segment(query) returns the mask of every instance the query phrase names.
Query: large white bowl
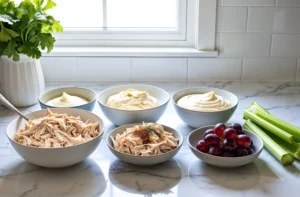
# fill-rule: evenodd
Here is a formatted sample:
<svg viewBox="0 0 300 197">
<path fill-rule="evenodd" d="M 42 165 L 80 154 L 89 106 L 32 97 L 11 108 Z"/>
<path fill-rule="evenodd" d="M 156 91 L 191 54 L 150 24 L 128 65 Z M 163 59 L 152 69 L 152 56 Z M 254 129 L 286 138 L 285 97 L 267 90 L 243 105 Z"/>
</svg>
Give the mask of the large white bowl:
<svg viewBox="0 0 300 197">
<path fill-rule="evenodd" d="M 252 162 L 253 161 L 259 156 L 263 149 L 263 142 L 258 136 L 251 132 L 246 130 L 243 130 L 245 134 L 249 136 L 251 139 L 253 143 L 254 149 L 254 153 L 250 155 L 241 157 L 222 157 L 210 155 L 209 154 L 198 151 L 196 147 L 198 142 L 203 139 L 204 139 L 204 134 L 206 130 L 214 128 L 214 126 L 204 126 L 206 127 L 199 128 L 195 130 L 190 133 L 187 139 L 189 146 L 192 151 L 194 155 L 204 162 L 214 166 L 226 168 L 242 166 Z"/>
<path fill-rule="evenodd" d="M 165 111 L 168 102 L 170 98 L 168 93 L 162 89 L 154 86 L 145 85 L 139 84 L 129 84 L 123 85 L 108 88 L 101 92 L 98 96 L 98 102 L 103 112 L 108 119 L 114 124 L 119 126 L 122 125 L 139 122 L 156 122 L 162 115 Z M 149 94 L 157 99 L 159 103 L 159 106 L 154 108 L 142 110 L 122 110 L 109 107 L 106 104 L 109 97 L 120 92 L 129 89 L 135 89 L 148 92 Z"/>
<path fill-rule="evenodd" d="M 172 98 L 173 104 L 178 115 L 182 120 L 184 122 L 188 125 L 194 128 L 198 128 L 207 125 L 213 125 L 219 123 L 225 123 L 229 120 L 236 109 L 238 105 L 239 102 L 238 97 L 231 93 L 227 91 L 221 89 L 215 88 L 204 87 L 202 88 L 194 88 L 184 89 L 175 93 Z M 215 93 L 216 94 L 221 96 L 228 100 L 229 100 L 232 105 L 231 107 L 225 110 L 214 112 L 203 112 L 186 109 L 177 105 L 178 100 L 184 96 L 192 94 L 201 94 L 211 92 L 209 91 L 214 91 Z"/>
<path fill-rule="evenodd" d="M 179 132 L 174 129 L 164 125 L 162 125 L 166 131 L 172 133 L 175 138 L 179 140 L 179 144 L 178 147 L 173 150 L 166 153 L 160 155 L 150 156 L 138 156 L 122 153 L 114 149 L 114 147 L 113 143 L 111 139 L 111 136 L 115 138 L 116 135 L 119 134 L 123 133 L 126 129 L 126 128 L 130 128 L 136 125 L 140 125 L 141 123 L 137 124 L 130 124 L 119 127 L 114 130 L 108 134 L 106 141 L 109 148 L 113 154 L 121 160 L 125 162 L 137 165 L 146 166 L 153 165 L 164 162 L 171 159 L 172 158 L 177 154 L 181 147 L 183 143 L 183 137 L 180 132 Z"/>
<path fill-rule="evenodd" d="M 32 147 L 20 144 L 14 141 L 14 134 L 24 127 L 26 123 L 25 119 L 19 118 L 15 119 L 8 125 L 7 130 L 7 136 L 9 139 L 11 144 L 18 154 L 22 157 L 27 161 L 33 164 L 45 167 L 54 168 L 65 167 L 73 165 L 82 161 L 86 158 L 96 149 L 100 142 L 103 135 L 104 129 L 104 125 L 102 119 L 98 116 L 94 114 L 87 111 L 71 108 L 55 108 L 50 111 L 57 113 L 66 113 L 73 116 L 80 116 L 83 121 L 88 121 L 92 123 L 99 122 L 99 129 L 100 135 L 88 142 L 81 144 L 73 146 L 68 147 L 50 148 L 44 148 Z M 47 110 L 40 110 L 25 115 L 30 119 L 34 119 L 46 116 L 47 114 Z"/>
</svg>

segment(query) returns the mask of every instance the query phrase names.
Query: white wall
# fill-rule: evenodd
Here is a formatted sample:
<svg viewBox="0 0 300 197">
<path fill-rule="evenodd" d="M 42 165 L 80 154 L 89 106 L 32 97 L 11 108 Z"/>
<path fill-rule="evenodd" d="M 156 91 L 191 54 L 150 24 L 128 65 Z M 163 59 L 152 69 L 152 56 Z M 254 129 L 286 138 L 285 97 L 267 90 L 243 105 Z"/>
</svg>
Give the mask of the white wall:
<svg viewBox="0 0 300 197">
<path fill-rule="evenodd" d="M 49 81 L 156 81 L 171 81 L 228 80 L 232 80 L 236 81 L 243 80 L 267 80 L 300 81 L 300 0 L 218 0 L 217 41 L 217 48 L 220 52 L 219 58 L 120 58 L 74 57 L 42 57 L 42 63 L 46 80 Z"/>
</svg>

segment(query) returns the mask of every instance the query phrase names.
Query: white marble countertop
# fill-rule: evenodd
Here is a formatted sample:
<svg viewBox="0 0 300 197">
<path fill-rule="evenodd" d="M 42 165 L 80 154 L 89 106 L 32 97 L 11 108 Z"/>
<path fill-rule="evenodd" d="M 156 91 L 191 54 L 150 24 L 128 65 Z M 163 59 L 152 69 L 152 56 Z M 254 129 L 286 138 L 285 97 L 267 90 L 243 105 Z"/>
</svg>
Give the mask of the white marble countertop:
<svg viewBox="0 0 300 197">
<path fill-rule="evenodd" d="M 202 196 L 206 197 L 219 196 L 240 197 L 265 196 L 280 197 L 284 196 L 299 197 L 300 175 L 300 162 L 296 161 L 293 165 L 286 167 L 282 166 L 268 151 L 264 150 L 260 156 L 255 162 L 240 168 L 230 169 L 220 169 L 205 164 L 196 158 L 189 149 L 186 140 L 179 153 L 170 161 L 151 167 L 139 167 L 124 163 L 112 155 L 103 139 L 99 146 L 93 154 L 83 162 L 71 167 L 62 169 L 48 169 L 32 165 L 23 160 L 12 148 L 5 134 L 6 127 L 10 121 L 16 118 L 15 114 L 4 107 L 0 105 L 0 197 L 92 197 L 107 196 L 111 197 L 144 196 Z M 235 93 L 241 99 L 238 108 L 229 122 L 243 122 L 242 117 L 243 110 L 253 101 L 258 102 L 277 116 L 300 127 L 300 83 L 282 83 L 218 82 L 168 83 L 158 83 L 147 83 L 166 89 L 171 95 L 177 90 L 188 87 L 201 86 L 206 86 L 222 88 Z M 168 109 L 159 122 L 180 130 L 185 138 L 192 129 L 183 123 L 177 116 L 171 103 L 169 103 Z M 48 84 L 47 88 L 50 89 L 61 86 L 82 86 L 90 88 L 98 92 L 117 83 L 94 83 L 58 83 Z M 94 112 L 104 118 L 106 126 L 105 135 L 115 127 L 103 116 L 97 103 Z M 20 109 L 25 113 L 40 109 L 39 104 L 31 107 Z"/>
</svg>

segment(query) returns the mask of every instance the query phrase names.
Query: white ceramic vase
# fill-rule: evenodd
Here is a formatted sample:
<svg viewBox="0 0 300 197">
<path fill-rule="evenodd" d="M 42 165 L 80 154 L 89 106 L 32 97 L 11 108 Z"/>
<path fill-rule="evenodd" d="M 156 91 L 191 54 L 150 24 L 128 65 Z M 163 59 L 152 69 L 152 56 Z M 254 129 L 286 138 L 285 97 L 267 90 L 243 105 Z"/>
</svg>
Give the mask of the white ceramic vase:
<svg viewBox="0 0 300 197">
<path fill-rule="evenodd" d="M 20 60 L 16 62 L 6 56 L 0 56 L 0 93 L 15 106 L 18 107 L 26 107 L 38 103 L 38 99 L 39 95 L 43 92 L 45 87 L 43 74 L 40 62 L 39 60 L 34 59 L 20 53 Z"/>
</svg>

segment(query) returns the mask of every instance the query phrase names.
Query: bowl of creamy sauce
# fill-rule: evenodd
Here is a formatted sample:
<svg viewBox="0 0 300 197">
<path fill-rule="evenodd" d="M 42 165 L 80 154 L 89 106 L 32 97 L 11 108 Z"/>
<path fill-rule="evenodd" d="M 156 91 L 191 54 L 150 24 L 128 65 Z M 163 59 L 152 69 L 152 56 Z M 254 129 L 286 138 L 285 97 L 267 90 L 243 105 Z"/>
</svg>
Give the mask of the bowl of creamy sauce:
<svg viewBox="0 0 300 197">
<path fill-rule="evenodd" d="M 93 91 L 85 88 L 77 87 L 64 87 L 66 88 L 61 88 L 50 90 L 40 95 L 39 100 L 40 105 L 42 109 L 53 108 L 74 108 L 81 109 L 89 111 L 92 111 L 94 107 L 96 100 L 97 94 Z"/>
<path fill-rule="evenodd" d="M 63 92 L 62 96 L 58 97 L 48 101 L 46 104 L 50 106 L 57 107 L 72 107 L 87 104 L 89 101 L 87 99 L 79 97 L 80 96 L 74 96 L 70 95 L 65 92 Z"/>
<path fill-rule="evenodd" d="M 165 111 L 171 96 L 164 90 L 160 88 L 154 86 L 143 84 L 125 84 L 111 87 L 105 89 L 98 94 L 97 99 L 99 105 L 103 113 L 111 123 L 118 126 L 135 123 L 148 122 L 155 122 L 162 116 Z"/>
<path fill-rule="evenodd" d="M 222 89 L 209 87 L 195 87 L 191 88 L 187 88 L 176 92 L 172 97 L 172 101 L 176 112 L 182 121 L 188 125 L 193 128 L 198 128 L 203 127 L 209 125 L 214 125 L 218 123 L 226 123 L 232 116 L 238 106 L 239 100 L 237 96 L 230 92 Z"/>
<path fill-rule="evenodd" d="M 122 110 L 141 110 L 154 108 L 160 105 L 157 99 L 149 94 L 148 92 L 135 89 L 128 89 L 124 91 L 122 91 L 109 97 L 106 104 L 109 107 Z"/>
<path fill-rule="evenodd" d="M 211 112 L 222 111 L 230 108 L 232 105 L 230 101 L 221 96 L 216 94 L 213 90 L 209 92 L 201 94 L 191 94 L 184 96 L 177 101 L 177 105 L 183 108 L 195 111 L 204 112 Z"/>
</svg>

